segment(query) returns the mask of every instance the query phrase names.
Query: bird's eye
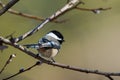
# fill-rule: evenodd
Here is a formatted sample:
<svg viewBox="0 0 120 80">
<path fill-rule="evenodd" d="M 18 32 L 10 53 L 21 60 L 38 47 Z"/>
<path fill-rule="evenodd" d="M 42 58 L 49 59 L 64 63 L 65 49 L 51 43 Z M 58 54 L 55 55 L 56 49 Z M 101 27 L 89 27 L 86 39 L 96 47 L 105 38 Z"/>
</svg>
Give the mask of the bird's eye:
<svg viewBox="0 0 120 80">
<path fill-rule="evenodd" d="M 61 45 L 64 41 L 63 40 L 59 40 L 59 41 Z"/>
<path fill-rule="evenodd" d="M 44 42 L 48 42 L 48 40 L 43 38 L 42 41 Z"/>
</svg>

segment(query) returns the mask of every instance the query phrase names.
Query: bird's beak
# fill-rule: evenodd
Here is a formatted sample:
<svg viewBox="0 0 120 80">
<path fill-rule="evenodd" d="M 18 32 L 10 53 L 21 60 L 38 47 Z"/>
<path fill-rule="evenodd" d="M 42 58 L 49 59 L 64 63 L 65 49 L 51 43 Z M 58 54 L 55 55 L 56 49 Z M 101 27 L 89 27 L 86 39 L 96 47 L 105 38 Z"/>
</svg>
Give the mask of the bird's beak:
<svg viewBox="0 0 120 80">
<path fill-rule="evenodd" d="M 61 40 L 64 42 L 65 42 L 65 40 Z"/>
</svg>

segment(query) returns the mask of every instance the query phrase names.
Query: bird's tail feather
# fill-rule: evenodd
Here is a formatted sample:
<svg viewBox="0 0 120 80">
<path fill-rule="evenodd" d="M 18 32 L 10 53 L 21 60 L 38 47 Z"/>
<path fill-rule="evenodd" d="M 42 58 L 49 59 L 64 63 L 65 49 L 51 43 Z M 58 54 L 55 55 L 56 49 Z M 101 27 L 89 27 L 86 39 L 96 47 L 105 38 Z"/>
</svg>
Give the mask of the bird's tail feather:
<svg viewBox="0 0 120 80">
<path fill-rule="evenodd" d="M 27 48 L 39 48 L 39 45 L 37 44 L 24 44 L 26 45 L 22 45 L 25 46 Z"/>
</svg>

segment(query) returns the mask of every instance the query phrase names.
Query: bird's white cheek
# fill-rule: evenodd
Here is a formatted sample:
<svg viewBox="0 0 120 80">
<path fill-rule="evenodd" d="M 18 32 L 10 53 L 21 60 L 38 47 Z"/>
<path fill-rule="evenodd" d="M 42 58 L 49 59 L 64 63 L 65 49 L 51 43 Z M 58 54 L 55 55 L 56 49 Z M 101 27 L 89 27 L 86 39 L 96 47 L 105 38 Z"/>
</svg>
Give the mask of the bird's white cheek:
<svg viewBox="0 0 120 80">
<path fill-rule="evenodd" d="M 52 53 L 51 57 L 57 56 L 56 55 L 58 52 L 58 50 L 56 49 L 52 49 Z"/>
</svg>

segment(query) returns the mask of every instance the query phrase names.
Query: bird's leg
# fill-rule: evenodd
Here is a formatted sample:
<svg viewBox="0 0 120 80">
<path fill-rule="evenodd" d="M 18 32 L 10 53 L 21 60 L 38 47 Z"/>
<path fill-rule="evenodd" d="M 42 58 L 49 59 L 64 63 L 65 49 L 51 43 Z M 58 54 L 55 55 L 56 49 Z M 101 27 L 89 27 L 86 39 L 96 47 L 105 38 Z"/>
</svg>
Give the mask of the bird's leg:
<svg viewBox="0 0 120 80">
<path fill-rule="evenodd" d="M 51 59 L 53 63 L 54 62 L 55 64 L 55 61 L 52 57 Z"/>
</svg>

